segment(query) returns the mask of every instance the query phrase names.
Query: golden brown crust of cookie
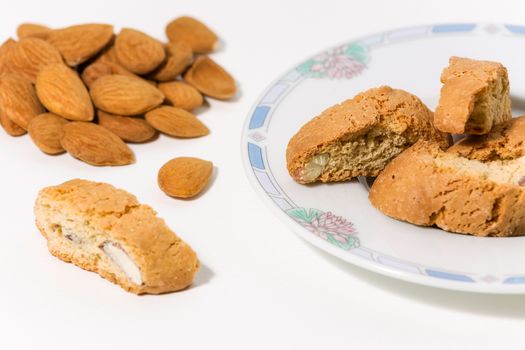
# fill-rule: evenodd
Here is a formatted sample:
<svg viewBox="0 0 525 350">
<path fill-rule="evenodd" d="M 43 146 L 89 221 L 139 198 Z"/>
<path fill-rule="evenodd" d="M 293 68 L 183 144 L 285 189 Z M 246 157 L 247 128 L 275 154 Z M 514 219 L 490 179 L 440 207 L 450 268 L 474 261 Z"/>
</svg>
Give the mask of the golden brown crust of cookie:
<svg viewBox="0 0 525 350">
<path fill-rule="evenodd" d="M 157 217 L 155 211 L 149 206 L 140 204 L 132 194 L 107 184 L 75 179 L 57 186 L 48 187 L 40 191 L 35 207 L 37 225 L 44 237 L 48 238 L 48 246 L 51 253 L 62 260 L 73 263 L 82 268 L 99 273 L 103 277 L 131 292 L 138 294 L 157 294 L 180 290 L 190 285 L 199 266 L 199 262 L 193 250 L 167 227 L 163 220 Z M 140 269 L 142 284 L 138 285 L 109 271 L 101 263 L 100 258 L 95 255 L 86 253 L 79 249 L 72 254 L 50 240 L 47 229 L 50 220 L 56 220 L 57 212 L 61 218 L 83 219 L 89 230 L 96 230 L 104 234 L 103 241 L 115 242 L 122 246 Z M 102 249 L 99 255 L 103 254 Z"/>
<path fill-rule="evenodd" d="M 398 135 L 410 133 L 416 134 L 423 138 L 437 142 L 444 147 L 448 147 L 450 143 L 449 136 L 434 129 L 433 124 L 433 114 L 417 97 L 405 91 L 385 86 L 370 89 L 357 95 L 353 98 L 327 109 L 304 125 L 291 139 L 287 147 L 286 158 L 289 173 L 297 182 L 303 182 L 299 177 L 300 171 L 311 158 L 322 149 L 327 148 L 336 143 L 351 139 L 356 139 L 365 134 L 373 127 L 380 126 Z M 340 181 L 359 176 L 373 176 L 378 175 L 364 172 L 358 168 L 340 178 L 332 178 L 328 181 Z"/>
<path fill-rule="evenodd" d="M 508 76 L 506 68 L 501 64 L 497 62 L 475 60 L 452 56 L 449 61 L 449 66 L 444 69 L 441 76 L 441 82 L 444 84 L 441 90 L 439 103 L 436 109 L 434 121 L 436 128 L 444 132 L 456 134 L 470 133 L 485 134 L 490 131 L 490 126 L 507 120 L 511 118 Z M 491 93 L 490 88 L 492 84 L 497 84 L 498 80 L 504 85 L 503 87 L 506 92 L 501 96 L 501 100 L 496 102 L 502 104 L 503 111 L 501 115 L 491 116 L 488 112 L 485 118 L 497 118 L 488 123 L 489 127 L 478 130 L 468 130 L 468 122 L 474 110 L 476 101 L 483 95 Z"/>
</svg>

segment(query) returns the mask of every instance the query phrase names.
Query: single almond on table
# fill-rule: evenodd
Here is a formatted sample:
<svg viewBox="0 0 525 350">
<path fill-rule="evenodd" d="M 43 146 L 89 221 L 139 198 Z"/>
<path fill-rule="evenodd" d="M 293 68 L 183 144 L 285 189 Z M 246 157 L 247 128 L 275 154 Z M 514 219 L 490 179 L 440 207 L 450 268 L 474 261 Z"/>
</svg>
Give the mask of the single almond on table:
<svg viewBox="0 0 525 350">
<path fill-rule="evenodd" d="M 105 62 L 97 61 L 87 66 L 83 71 L 81 77 L 85 84 L 90 88 L 93 83 L 102 76 L 118 74 L 119 75 L 124 75 L 139 79 L 143 79 L 136 75 L 120 65 L 116 63 L 109 62 Z"/>
<path fill-rule="evenodd" d="M 74 157 L 79 159 L 89 164 L 98 166 L 113 165 L 126 165 L 134 162 L 134 155 L 130 148 L 116 135 L 102 126 L 93 123 L 83 122 L 71 122 L 63 126 L 63 134 L 61 140 L 61 144 L 64 149 Z"/>
<path fill-rule="evenodd" d="M 122 140 L 130 142 L 144 142 L 153 138 L 156 134 L 156 130 L 147 123 L 144 119 L 136 117 L 129 117 L 114 115 L 101 111 L 97 111 L 98 119 L 98 124 L 109 130 L 121 138 Z"/>
<path fill-rule="evenodd" d="M 56 48 L 44 40 L 37 38 L 30 37 L 21 39 L 10 52 L 7 63 L 11 71 L 34 83 L 36 82 L 36 78 L 41 69 L 50 64 L 63 63 L 62 57 Z"/>
<path fill-rule="evenodd" d="M 37 78 L 36 87 L 37 95 L 44 106 L 50 111 L 66 119 L 80 121 L 91 121 L 94 117 L 94 109 L 87 89 L 80 78 L 77 73 L 63 64 L 52 64 L 43 68 Z"/>
<path fill-rule="evenodd" d="M 209 134 L 209 129 L 198 119 L 194 115 L 187 111 L 176 107 L 166 106 L 162 106 L 146 113 L 145 117 L 147 122 L 157 130 L 171 136 L 182 138 L 191 138 L 204 136 Z"/>
<path fill-rule="evenodd" d="M 0 75 L 1 75 L 5 73 L 9 73 L 11 71 L 10 66 L 10 61 L 9 63 L 11 53 L 11 49 L 12 51 L 16 45 L 16 41 L 11 38 L 8 38 L 0 47 Z"/>
<path fill-rule="evenodd" d="M 69 122 L 65 119 L 60 117 L 52 113 L 43 113 L 32 119 L 28 126 L 28 132 L 35 145 L 43 152 L 49 154 L 59 154 L 65 151 L 61 144 L 61 140 L 63 132 L 63 126 Z"/>
<path fill-rule="evenodd" d="M 162 191 L 168 195 L 173 197 L 184 198 L 190 198 L 199 194 L 207 185 L 211 177 L 213 170 L 213 162 L 191 157 L 179 157 L 171 160 L 162 166 L 158 173 L 158 184 Z"/>
<path fill-rule="evenodd" d="M 216 34 L 204 24 L 196 19 L 188 16 L 184 16 L 176 19 L 169 23 L 166 28 L 166 33 L 170 42 L 184 42 L 190 45 L 194 53 L 209 53 L 215 50 L 219 44 L 219 40 Z"/>
<path fill-rule="evenodd" d="M 7 134 L 11 136 L 18 136 L 22 135 L 26 133 L 26 130 L 25 130 L 12 121 L 3 111 L 0 105 L 0 124 Z"/>
<path fill-rule="evenodd" d="M 27 130 L 28 125 L 31 120 L 38 115 L 45 112 L 44 108 L 38 99 L 33 86 L 29 81 L 17 75 L 11 74 L 5 74 L 0 77 L 0 108 L 6 116 L 19 126 L 25 130 Z"/>
<path fill-rule="evenodd" d="M 182 81 L 171 81 L 173 82 L 161 83 L 157 87 L 165 94 L 166 99 L 169 103 L 175 107 L 181 108 L 188 111 L 191 111 L 202 105 L 204 100 L 202 95 L 197 89 L 190 85 Z"/>
<path fill-rule="evenodd" d="M 137 74 L 145 74 L 149 73 L 158 67 L 165 60 L 165 50 L 161 43 L 152 37 L 140 31 L 128 28 L 124 28 L 117 36 L 115 40 L 115 52 L 119 63 L 129 70 Z"/>
<path fill-rule="evenodd" d="M 219 65 L 210 58 L 206 56 L 199 56 L 185 74 L 184 76 L 184 80 L 196 88 L 205 95 L 214 98 L 223 100 L 228 99 L 234 96 L 236 92 L 236 85 L 235 81 L 231 75 Z"/>
<path fill-rule="evenodd" d="M 44 25 L 31 23 L 23 23 L 18 26 L 17 31 L 17 35 L 19 39 L 29 37 L 33 37 L 42 39 L 46 39 L 53 30 Z"/>
<path fill-rule="evenodd" d="M 154 108 L 162 103 L 164 99 L 164 95 L 160 90 L 143 80 L 121 75 L 106 75 L 96 80 L 91 86 L 91 96 L 96 107 L 106 112 L 113 114 L 126 116 L 142 114 Z"/>
<path fill-rule="evenodd" d="M 98 53 L 109 43 L 113 36 L 113 26 L 104 24 L 84 24 L 67 27 L 62 29 L 54 30 L 48 35 L 47 40 L 51 44 L 58 49 L 65 61 L 70 66 L 76 66 L 84 62 Z"/>
<path fill-rule="evenodd" d="M 164 63 L 151 74 L 152 78 L 158 81 L 170 81 L 175 79 L 189 66 L 190 66 L 193 60 L 193 53 L 191 47 L 187 44 L 183 42 L 175 42 L 166 44 L 166 49 L 167 57 Z"/>
</svg>

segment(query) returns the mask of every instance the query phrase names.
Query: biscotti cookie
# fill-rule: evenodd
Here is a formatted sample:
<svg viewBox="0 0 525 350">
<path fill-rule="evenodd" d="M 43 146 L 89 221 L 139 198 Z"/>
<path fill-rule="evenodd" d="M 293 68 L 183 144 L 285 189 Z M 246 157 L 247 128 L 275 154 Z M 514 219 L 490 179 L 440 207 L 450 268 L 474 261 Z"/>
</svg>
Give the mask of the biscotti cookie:
<svg viewBox="0 0 525 350">
<path fill-rule="evenodd" d="M 441 76 L 442 87 L 439 102 L 435 112 L 435 125 L 440 131 L 456 134 L 474 134 L 479 135 L 488 133 L 493 126 L 511 119 L 511 101 L 509 95 L 509 82 L 506 68 L 501 63 L 486 61 L 479 61 L 471 59 L 458 57 L 450 57 L 449 66 L 444 69 Z"/>
<path fill-rule="evenodd" d="M 303 126 L 290 140 L 286 152 L 287 168 L 293 179 L 300 183 L 344 181 L 359 176 L 377 176 L 389 161 L 420 139 L 432 140 L 447 148 L 450 141 L 450 136 L 433 128 L 433 114 L 417 97 L 405 91 L 383 86 L 365 91 L 351 99 L 329 108 Z"/>
<path fill-rule="evenodd" d="M 523 149 L 512 157 L 495 158 L 482 161 L 461 156 L 456 148 L 448 152 L 442 151 L 437 145 L 422 141 L 405 151 L 390 163 L 377 178 L 372 186 L 369 196 L 371 203 L 384 214 L 397 219 L 424 226 L 436 225 L 447 231 L 482 236 L 516 236 L 525 234 L 525 164 L 523 157 Z M 475 154 L 475 145 L 472 148 Z"/>
<path fill-rule="evenodd" d="M 140 204 L 133 195 L 107 184 L 75 179 L 56 186 L 44 188 L 39 194 L 35 205 L 36 225 L 47 240 L 48 249 L 54 256 L 87 270 L 96 272 L 101 276 L 129 291 L 138 294 L 157 294 L 180 290 L 190 285 L 200 265 L 193 250 L 167 227 L 163 220 L 157 217 L 155 211 L 149 206 Z"/>
</svg>

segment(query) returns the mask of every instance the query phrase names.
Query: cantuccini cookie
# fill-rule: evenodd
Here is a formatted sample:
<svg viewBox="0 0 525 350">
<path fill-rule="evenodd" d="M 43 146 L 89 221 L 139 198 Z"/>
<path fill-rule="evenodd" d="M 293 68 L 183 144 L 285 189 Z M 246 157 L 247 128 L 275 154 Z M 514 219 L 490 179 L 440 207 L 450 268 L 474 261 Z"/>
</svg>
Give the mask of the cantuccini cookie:
<svg viewBox="0 0 525 350">
<path fill-rule="evenodd" d="M 344 181 L 359 176 L 377 176 L 388 163 L 401 152 L 420 139 L 435 141 L 443 147 L 450 145 L 450 136 L 435 129 L 433 125 L 433 113 L 415 96 L 405 91 L 383 86 L 368 90 L 342 103 L 329 108 L 303 126 L 290 140 L 286 152 L 287 168 L 293 179 L 300 183 Z"/>
<path fill-rule="evenodd" d="M 35 205 L 36 225 L 47 240 L 49 251 L 58 258 L 87 270 L 96 272 L 101 276 L 129 291 L 138 294 L 157 294 L 175 291 L 185 288 L 191 284 L 199 265 L 195 252 L 169 229 L 163 220 L 157 217 L 155 212 L 151 207 L 139 203 L 132 194 L 107 184 L 75 179 L 57 186 L 47 187 L 40 191 Z"/>
<path fill-rule="evenodd" d="M 435 112 L 435 125 L 440 131 L 456 134 L 474 134 L 479 135 L 488 133 L 493 126 L 511 119 L 511 101 L 509 95 L 509 82 L 506 68 L 498 62 L 482 61 L 458 57 L 450 57 L 449 66 L 444 69 L 441 76 L 442 87 L 439 102 Z"/>
<path fill-rule="evenodd" d="M 488 135 L 467 137 L 446 151 L 441 151 L 437 145 L 427 142 L 419 142 L 394 159 L 377 178 L 373 185 L 369 195 L 370 202 L 382 212 L 391 217 L 419 225 L 428 226 L 435 225 L 447 231 L 482 236 L 512 236 L 525 235 L 525 134 L 525 117 L 520 117 L 499 125 Z"/>
</svg>

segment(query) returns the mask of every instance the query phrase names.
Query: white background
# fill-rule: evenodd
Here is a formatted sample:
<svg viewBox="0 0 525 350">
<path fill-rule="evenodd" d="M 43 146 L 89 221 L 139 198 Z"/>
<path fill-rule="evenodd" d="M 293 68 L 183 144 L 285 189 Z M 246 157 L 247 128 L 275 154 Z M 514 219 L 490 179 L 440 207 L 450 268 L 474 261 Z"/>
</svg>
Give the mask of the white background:
<svg viewBox="0 0 525 350">
<path fill-rule="evenodd" d="M 242 125 L 251 106 L 266 86 L 283 72 L 313 53 L 347 40 L 374 32 L 412 25 L 457 21 L 525 23 L 525 3 L 520 1 L 269 1 L 98 1 L 4 1 L 0 2 L 0 35 L 2 39 L 15 34 L 16 25 L 24 21 L 40 22 L 57 27 L 84 22 L 108 22 L 120 27 L 131 26 L 164 40 L 164 26 L 170 19 L 183 14 L 193 15 L 203 20 L 221 36 L 226 45 L 212 56 L 237 78 L 242 94 L 236 102 L 211 102 L 211 108 L 199 115 L 212 131 L 208 137 L 192 140 L 179 140 L 163 137 L 153 143 L 133 146 L 138 162 L 131 166 L 115 168 L 93 168 L 66 155 L 52 157 L 41 154 L 27 137 L 13 138 L 0 134 L 0 349 L 216 349 L 316 349 L 320 348 L 405 349 L 520 349 L 524 348 L 525 296 L 491 296 L 448 291 L 414 285 L 374 274 L 339 261 L 300 240 L 270 213 L 249 185 L 241 163 L 240 138 Z M 98 277 L 51 257 L 33 222 L 32 206 L 38 189 L 76 177 L 109 182 L 132 192 L 142 201 L 152 205 L 174 230 L 198 251 L 203 265 L 193 287 L 183 292 L 160 296 L 134 296 Z M 216 178 L 205 194 L 195 200 L 181 201 L 166 197 L 156 186 L 156 171 L 167 160 L 180 155 L 195 156 L 211 160 L 216 164 Z"/>
</svg>

